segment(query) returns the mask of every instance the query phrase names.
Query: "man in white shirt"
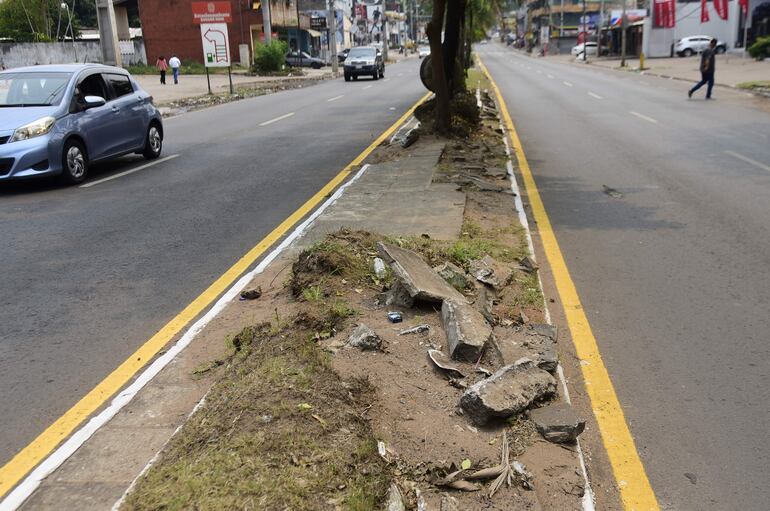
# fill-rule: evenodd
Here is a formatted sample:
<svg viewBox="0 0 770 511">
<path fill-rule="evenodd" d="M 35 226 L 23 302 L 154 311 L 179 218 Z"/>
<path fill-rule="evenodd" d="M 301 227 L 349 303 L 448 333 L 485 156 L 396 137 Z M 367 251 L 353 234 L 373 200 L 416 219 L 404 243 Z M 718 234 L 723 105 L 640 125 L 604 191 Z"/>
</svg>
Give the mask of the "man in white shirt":
<svg viewBox="0 0 770 511">
<path fill-rule="evenodd" d="M 169 65 L 172 69 L 173 74 L 174 84 L 178 84 L 178 81 L 181 64 L 180 59 L 176 55 L 172 55 L 172 57 L 169 61 Z"/>
</svg>

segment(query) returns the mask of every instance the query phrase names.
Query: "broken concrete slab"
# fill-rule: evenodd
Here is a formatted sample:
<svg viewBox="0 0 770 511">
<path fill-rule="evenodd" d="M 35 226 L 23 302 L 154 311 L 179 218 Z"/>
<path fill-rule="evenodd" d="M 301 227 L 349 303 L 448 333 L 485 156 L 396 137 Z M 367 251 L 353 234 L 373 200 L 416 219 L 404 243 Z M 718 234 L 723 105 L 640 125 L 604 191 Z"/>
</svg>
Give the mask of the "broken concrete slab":
<svg viewBox="0 0 770 511">
<path fill-rule="evenodd" d="M 512 328 L 495 328 L 496 344 L 504 364 L 510 364 L 523 357 L 531 359 L 541 368 L 551 373 L 555 372 L 558 364 L 557 333 L 556 327 L 546 324 L 530 324 Z"/>
<path fill-rule="evenodd" d="M 384 299 L 385 306 L 403 307 L 408 309 L 414 306 L 414 299 L 411 295 L 410 292 L 400 280 L 396 280 L 391 287 L 385 294 Z"/>
<path fill-rule="evenodd" d="M 519 268 L 524 271 L 531 273 L 536 271 L 539 269 L 539 265 L 529 256 L 525 256 L 525 257 L 519 260 L 520 265 Z"/>
<path fill-rule="evenodd" d="M 405 511 L 405 507 L 402 494 L 399 488 L 395 483 L 391 483 L 389 490 L 386 511 Z"/>
<path fill-rule="evenodd" d="M 442 305 L 442 319 L 447 338 L 447 345 L 451 357 L 455 359 L 475 362 L 479 359 L 486 344 L 491 340 L 493 331 L 481 314 L 470 305 L 464 302 L 459 302 L 451 300 L 445 300 Z"/>
<path fill-rule="evenodd" d="M 450 262 L 446 262 L 433 268 L 445 281 L 446 281 L 454 288 L 461 291 L 469 287 L 471 282 L 469 280 L 464 270 Z"/>
<path fill-rule="evenodd" d="M 447 373 L 448 375 L 459 378 L 464 378 L 465 374 L 454 364 L 451 361 L 441 350 L 431 349 L 427 351 L 429 359 L 439 368 Z"/>
<path fill-rule="evenodd" d="M 361 324 L 349 335 L 348 344 L 351 346 L 357 347 L 363 350 L 373 351 L 380 350 L 382 345 L 382 339 L 370 328 L 366 324 Z"/>
<path fill-rule="evenodd" d="M 524 411 L 532 404 L 538 401 L 551 396 L 556 393 L 556 381 L 552 375 L 536 366 L 534 362 L 528 359 L 521 359 L 512 364 L 504 367 L 495 372 L 491 377 L 480 381 L 468 388 L 461 397 L 460 405 L 469 418 L 479 424 L 485 424 L 494 419 L 504 419 Z"/>
<path fill-rule="evenodd" d="M 585 429 L 585 421 L 574 410 L 571 405 L 564 403 L 556 403 L 538 409 L 530 410 L 529 415 L 538 430 L 545 439 L 551 442 L 558 443 L 573 443 L 577 438 Z"/>
<path fill-rule="evenodd" d="M 504 266 L 488 255 L 480 260 L 475 260 L 470 263 L 471 272 L 478 281 L 491 286 L 497 290 L 502 288 L 507 285 L 512 277 L 513 273 L 511 269 Z"/>
<path fill-rule="evenodd" d="M 401 282 L 412 299 L 416 300 L 436 303 L 449 299 L 455 300 L 458 304 L 466 301 L 462 294 L 450 285 L 442 278 L 415 252 L 378 241 L 377 247 L 380 254 L 390 265 L 397 280 Z"/>
<path fill-rule="evenodd" d="M 488 323 L 493 326 L 497 324 L 498 320 L 493 313 L 492 307 L 495 299 L 494 295 L 494 291 L 492 291 L 485 286 L 482 286 L 479 290 L 478 296 L 475 303 L 477 309 L 483 316 Z"/>
</svg>

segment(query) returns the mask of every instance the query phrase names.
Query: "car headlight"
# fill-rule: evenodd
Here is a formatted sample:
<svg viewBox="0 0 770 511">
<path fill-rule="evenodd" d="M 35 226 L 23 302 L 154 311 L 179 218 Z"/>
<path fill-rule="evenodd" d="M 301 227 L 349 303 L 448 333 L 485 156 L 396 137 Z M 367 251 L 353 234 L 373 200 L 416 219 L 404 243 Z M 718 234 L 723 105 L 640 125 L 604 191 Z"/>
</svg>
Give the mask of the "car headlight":
<svg viewBox="0 0 770 511">
<path fill-rule="evenodd" d="M 10 141 L 11 142 L 21 141 L 42 136 L 50 132 L 54 125 L 56 120 L 54 117 L 47 116 L 16 129 Z"/>
</svg>

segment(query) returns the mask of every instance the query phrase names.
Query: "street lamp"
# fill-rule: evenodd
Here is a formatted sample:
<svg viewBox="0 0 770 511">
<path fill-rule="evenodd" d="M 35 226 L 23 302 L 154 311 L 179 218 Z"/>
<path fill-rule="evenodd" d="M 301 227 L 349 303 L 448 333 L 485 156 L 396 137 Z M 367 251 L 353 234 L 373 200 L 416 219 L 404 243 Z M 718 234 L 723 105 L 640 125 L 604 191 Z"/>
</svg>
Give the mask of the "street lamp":
<svg viewBox="0 0 770 511">
<path fill-rule="evenodd" d="M 68 29 L 71 34 L 73 45 L 73 50 L 75 57 L 75 62 L 79 61 L 78 60 L 77 51 L 75 41 L 74 30 L 72 26 L 72 13 L 68 5 L 64 2 L 60 3 L 60 8 L 66 10 L 68 15 Z M 65 33 L 64 35 L 66 39 L 67 28 L 65 29 Z"/>
</svg>

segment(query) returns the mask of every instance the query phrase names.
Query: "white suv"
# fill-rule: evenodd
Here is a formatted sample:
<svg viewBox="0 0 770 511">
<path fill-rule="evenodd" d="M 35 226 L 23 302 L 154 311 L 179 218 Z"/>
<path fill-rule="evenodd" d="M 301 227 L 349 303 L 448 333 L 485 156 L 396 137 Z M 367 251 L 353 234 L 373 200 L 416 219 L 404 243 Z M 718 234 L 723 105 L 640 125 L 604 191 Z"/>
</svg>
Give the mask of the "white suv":
<svg viewBox="0 0 770 511">
<path fill-rule="evenodd" d="M 713 38 L 709 36 L 700 35 L 698 36 L 694 36 L 686 37 L 677 41 L 675 48 L 676 54 L 680 56 L 691 56 L 697 53 L 700 53 L 709 47 L 710 42 Z M 718 41 L 715 49 L 717 54 L 725 53 L 726 49 L 726 43 L 722 41 Z"/>
</svg>

